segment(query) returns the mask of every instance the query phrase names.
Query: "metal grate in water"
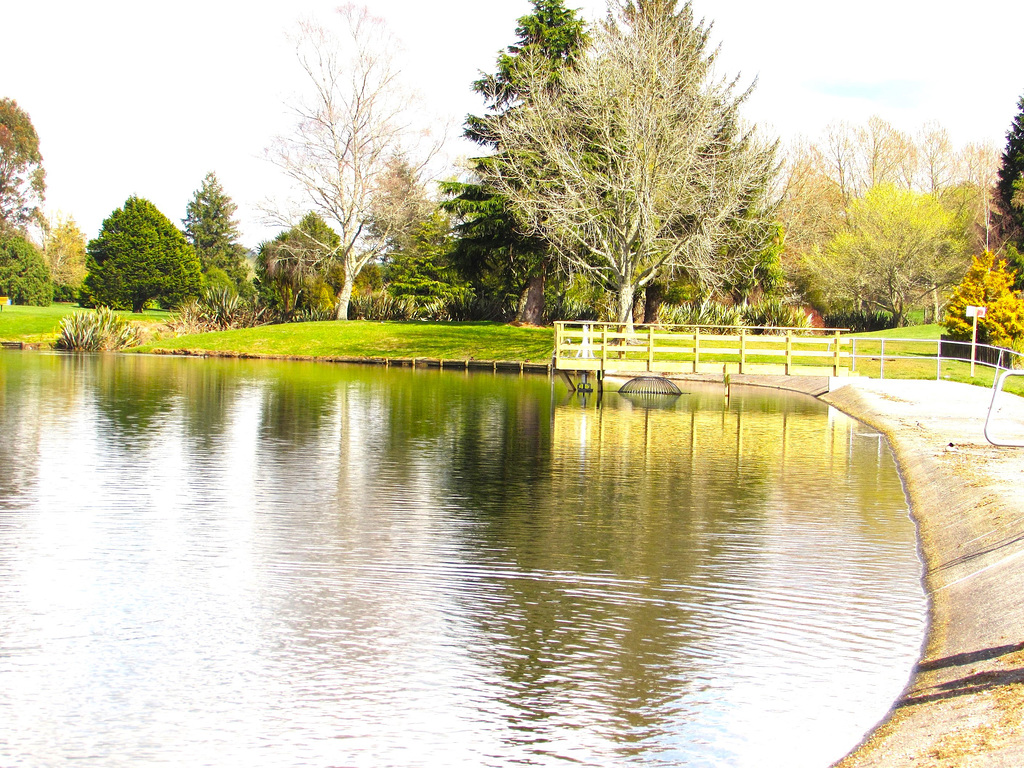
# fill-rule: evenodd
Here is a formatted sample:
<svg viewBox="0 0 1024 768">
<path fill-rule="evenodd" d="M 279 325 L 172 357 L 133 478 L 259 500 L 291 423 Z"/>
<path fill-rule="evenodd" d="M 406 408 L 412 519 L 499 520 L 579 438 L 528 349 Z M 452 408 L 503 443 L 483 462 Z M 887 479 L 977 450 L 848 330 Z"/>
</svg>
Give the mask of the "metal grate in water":
<svg viewBox="0 0 1024 768">
<path fill-rule="evenodd" d="M 665 395 L 678 396 L 682 394 L 680 389 L 671 381 L 663 377 L 651 376 L 639 376 L 628 381 L 620 387 L 619 392 L 623 394 L 658 395 Z"/>
</svg>

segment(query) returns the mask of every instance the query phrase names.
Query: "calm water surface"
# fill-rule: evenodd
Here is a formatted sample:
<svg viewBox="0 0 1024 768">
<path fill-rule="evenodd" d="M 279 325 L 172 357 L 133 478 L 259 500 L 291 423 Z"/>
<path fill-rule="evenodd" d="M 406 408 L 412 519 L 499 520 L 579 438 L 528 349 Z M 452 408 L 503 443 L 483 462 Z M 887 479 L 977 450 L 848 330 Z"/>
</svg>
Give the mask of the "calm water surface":
<svg viewBox="0 0 1024 768">
<path fill-rule="evenodd" d="M 924 631 L 924 603 L 912 524 L 890 453 L 878 434 L 809 398 L 738 389 L 727 404 L 720 387 L 698 388 L 663 408 L 609 394 L 600 408 L 569 398 L 545 379 L 319 365 L 3 352 L 0 360 L 0 766 L 510 766 L 515 765 L 823 767 L 847 752 L 886 711 L 909 677 Z"/>
</svg>

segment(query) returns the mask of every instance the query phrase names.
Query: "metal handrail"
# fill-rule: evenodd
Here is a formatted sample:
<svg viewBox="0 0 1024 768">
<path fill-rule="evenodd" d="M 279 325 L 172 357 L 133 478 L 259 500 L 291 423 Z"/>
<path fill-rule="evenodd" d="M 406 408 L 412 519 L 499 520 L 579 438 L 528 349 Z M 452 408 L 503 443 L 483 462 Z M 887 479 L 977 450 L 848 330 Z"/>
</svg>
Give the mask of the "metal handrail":
<svg viewBox="0 0 1024 768">
<path fill-rule="evenodd" d="M 941 379 L 942 361 L 961 362 L 970 362 L 970 358 L 965 358 L 942 355 L 942 344 L 971 347 L 971 343 L 944 339 L 920 339 L 876 337 L 850 337 L 852 342 L 850 356 L 852 372 L 857 372 L 857 360 L 879 360 L 879 378 L 885 379 L 885 360 L 913 360 L 918 361 L 934 359 L 936 363 L 936 380 Z M 1014 369 L 1014 357 L 1024 361 L 1024 355 L 1006 348 L 983 344 L 976 344 L 976 350 L 989 350 L 998 354 L 997 363 L 975 358 L 975 363 L 999 371 Z M 901 344 L 934 345 L 936 350 L 934 357 L 930 354 L 886 354 L 886 342 Z M 871 344 L 879 344 L 878 352 L 857 352 L 858 341 L 864 346 Z"/>
<path fill-rule="evenodd" d="M 993 384 L 993 391 L 988 413 L 984 427 L 984 434 L 989 443 L 995 446 L 1002 447 L 1024 447 L 1024 442 L 996 441 L 990 434 L 989 430 L 998 395 L 1002 392 L 1004 383 L 1006 379 L 1012 376 L 1024 376 L 1024 370 L 1006 370 L 997 376 Z"/>
</svg>

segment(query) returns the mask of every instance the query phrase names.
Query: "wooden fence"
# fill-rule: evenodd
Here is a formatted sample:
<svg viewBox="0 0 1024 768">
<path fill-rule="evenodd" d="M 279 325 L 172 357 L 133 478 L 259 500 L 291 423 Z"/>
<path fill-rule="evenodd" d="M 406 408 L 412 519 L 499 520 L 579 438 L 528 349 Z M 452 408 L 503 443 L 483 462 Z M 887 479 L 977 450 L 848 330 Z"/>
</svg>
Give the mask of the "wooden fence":
<svg viewBox="0 0 1024 768">
<path fill-rule="evenodd" d="M 555 326 L 555 369 L 563 372 L 638 373 L 730 373 L 776 375 L 842 376 L 850 374 L 850 339 L 841 337 L 842 329 L 813 329 L 749 327 L 728 329 L 693 326 L 636 325 L 631 330 L 623 324 L 601 323 L 557 322 Z"/>
</svg>

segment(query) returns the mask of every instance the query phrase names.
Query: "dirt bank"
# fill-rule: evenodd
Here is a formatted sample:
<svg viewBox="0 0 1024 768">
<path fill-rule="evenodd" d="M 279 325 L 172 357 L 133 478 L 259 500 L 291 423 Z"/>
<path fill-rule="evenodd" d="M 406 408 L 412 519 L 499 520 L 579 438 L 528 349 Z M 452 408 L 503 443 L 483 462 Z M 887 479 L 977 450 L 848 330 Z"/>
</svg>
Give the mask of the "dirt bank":
<svg viewBox="0 0 1024 768">
<path fill-rule="evenodd" d="M 930 623 L 925 650 L 909 685 L 886 719 L 857 750 L 836 765 L 844 768 L 867 766 L 940 766 L 944 768 L 980 766 L 1024 767 L 1024 448 L 996 448 L 987 442 L 982 431 L 991 395 L 989 390 L 945 381 L 885 381 L 858 379 L 821 398 L 886 434 L 894 449 L 917 523 L 930 607 Z M 1024 399 L 1004 394 L 996 431 L 1008 440 L 1024 441 Z"/>
</svg>

